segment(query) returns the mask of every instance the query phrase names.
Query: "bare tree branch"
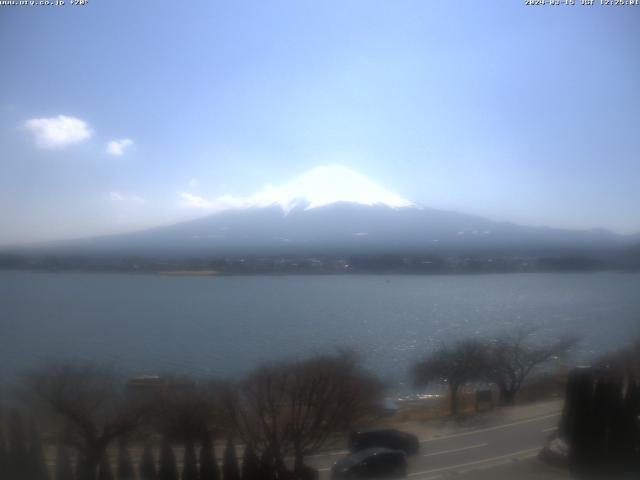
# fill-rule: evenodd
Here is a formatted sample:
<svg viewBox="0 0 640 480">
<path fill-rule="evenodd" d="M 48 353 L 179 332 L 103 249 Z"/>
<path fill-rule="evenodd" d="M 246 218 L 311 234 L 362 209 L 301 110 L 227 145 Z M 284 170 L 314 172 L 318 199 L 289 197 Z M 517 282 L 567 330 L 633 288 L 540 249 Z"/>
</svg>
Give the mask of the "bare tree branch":
<svg viewBox="0 0 640 480">
<path fill-rule="evenodd" d="M 136 429 L 150 411 L 150 405 L 126 394 L 123 379 L 111 368 L 92 364 L 60 363 L 44 366 L 31 372 L 28 376 L 26 384 L 34 400 L 40 403 L 57 423 L 63 433 L 62 438 L 77 449 L 82 467 L 79 480 L 94 480 L 98 464 L 109 444 L 114 440 Z"/>
<path fill-rule="evenodd" d="M 488 368 L 486 378 L 497 385 L 500 390 L 501 400 L 505 403 L 513 403 L 518 392 L 527 378 L 535 369 L 543 364 L 568 352 L 577 342 L 577 338 L 572 336 L 566 336 L 549 343 L 535 343 L 533 337 L 536 329 L 524 327 L 511 334 L 504 334 L 488 344 L 487 348 Z"/>
<path fill-rule="evenodd" d="M 421 386 L 426 386 L 432 383 L 447 385 L 450 391 L 450 406 L 452 415 L 456 415 L 458 411 L 458 391 L 465 383 L 482 378 L 486 371 L 487 360 L 486 353 L 486 345 L 483 341 L 476 339 L 469 339 L 458 342 L 451 347 L 443 345 L 424 359 L 416 364 L 413 369 L 414 384 Z"/>
</svg>

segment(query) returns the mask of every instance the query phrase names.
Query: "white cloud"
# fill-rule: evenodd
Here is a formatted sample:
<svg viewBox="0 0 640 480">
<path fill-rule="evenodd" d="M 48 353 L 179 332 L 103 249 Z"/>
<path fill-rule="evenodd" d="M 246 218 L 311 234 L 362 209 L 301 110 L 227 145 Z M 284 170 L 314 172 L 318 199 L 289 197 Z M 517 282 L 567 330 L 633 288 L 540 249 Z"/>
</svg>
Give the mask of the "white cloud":
<svg viewBox="0 0 640 480">
<path fill-rule="evenodd" d="M 185 207 L 205 209 L 217 211 L 233 208 L 239 208 L 262 207 L 274 205 L 279 205 L 284 211 L 288 211 L 302 201 L 308 209 L 319 207 L 342 201 L 358 203 L 368 205 L 383 204 L 394 208 L 412 206 L 412 202 L 384 189 L 366 177 L 346 167 L 340 165 L 318 166 L 290 182 L 278 187 L 267 186 L 250 196 L 238 197 L 227 195 L 210 200 L 203 197 L 184 192 L 179 193 L 181 200 L 179 205 Z"/>
<path fill-rule="evenodd" d="M 108 196 L 109 200 L 116 203 L 120 203 L 127 202 L 133 204 L 140 204 L 145 203 L 145 199 L 139 196 L 135 195 L 125 195 L 116 191 L 111 191 Z"/>
<path fill-rule="evenodd" d="M 113 191 L 109 193 L 109 198 L 111 201 L 120 202 L 124 200 L 124 197 L 120 193 Z"/>
<path fill-rule="evenodd" d="M 182 200 L 178 204 L 183 207 L 202 208 L 211 208 L 215 207 L 215 203 L 198 196 L 184 192 L 180 192 L 179 194 Z"/>
<path fill-rule="evenodd" d="M 62 148 L 72 144 L 80 142 L 91 137 L 93 133 L 86 122 L 78 118 L 62 115 L 50 118 L 36 118 L 27 120 L 23 126 L 32 133 L 36 141 L 36 145 L 41 148 L 51 149 Z"/>
<path fill-rule="evenodd" d="M 188 184 L 189 188 L 192 189 L 196 189 L 199 187 L 200 183 L 198 179 L 196 178 L 191 178 Z"/>
<path fill-rule="evenodd" d="M 108 142 L 106 150 L 108 154 L 116 156 L 121 156 L 124 154 L 124 150 L 134 144 L 132 139 L 127 138 L 124 139 L 114 140 Z"/>
</svg>

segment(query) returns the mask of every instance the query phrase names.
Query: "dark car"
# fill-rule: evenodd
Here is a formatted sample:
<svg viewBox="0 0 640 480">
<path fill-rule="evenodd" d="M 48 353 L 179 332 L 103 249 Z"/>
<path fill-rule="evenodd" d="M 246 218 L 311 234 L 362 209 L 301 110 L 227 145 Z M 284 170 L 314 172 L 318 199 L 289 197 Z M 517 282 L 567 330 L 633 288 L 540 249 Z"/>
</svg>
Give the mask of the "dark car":
<svg viewBox="0 0 640 480">
<path fill-rule="evenodd" d="M 350 452 L 357 452 L 364 449 L 375 447 L 381 447 L 396 450 L 400 450 L 409 455 L 417 454 L 419 451 L 419 442 L 416 436 L 408 433 L 393 429 L 371 429 L 352 433 L 349 438 L 348 447 Z"/>
<path fill-rule="evenodd" d="M 358 479 L 388 479 L 405 478 L 407 475 L 407 460 L 406 455 L 403 451 L 384 448 L 369 448 L 350 455 L 340 460 L 333 465 L 331 472 L 331 480 Z"/>
</svg>

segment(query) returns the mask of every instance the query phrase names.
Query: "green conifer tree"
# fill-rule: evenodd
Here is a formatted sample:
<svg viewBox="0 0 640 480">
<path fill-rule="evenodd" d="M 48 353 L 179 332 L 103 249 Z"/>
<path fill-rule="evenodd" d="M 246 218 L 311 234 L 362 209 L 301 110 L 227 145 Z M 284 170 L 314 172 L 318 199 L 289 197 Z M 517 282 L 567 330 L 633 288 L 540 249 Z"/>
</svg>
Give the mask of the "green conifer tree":
<svg viewBox="0 0 640 480">
<path fill-rule="evenodd" d="M 29 459 L 25 432 L 22 417 L 19 412 L 15 411 L 11 414 L 9 421 L 8 452 L 8 477 L 12 480 L 27 480 L 30 472 L 29 465 Z"/>
<path fill-rule="evenodd" d="M 87 479 L 94 480 L 96 472 L 90 472 L 86 461 L 79 451 L 76 457 L 75 474 L 76 480 L 89 480 Z"/>
<path fill-rule="evenodd" d="M 260 459 L 259 472 L 259 476 L 260 480 L 276 480 L 276 471 L 273 457 L 268 450 L 264 451 Z"/>
<path fill-rule="evenodd" d="M 125 441 L 119 442 L 117 465 L 117 469 L 116 474 L 117 480 L 135 480 L 135 474 L 132 460 L 127 445 Z"/>
<path fill-rule="evenodd" d="M 226 446 L 223 457 L 223 480 L 240 480 L 240 475 L 238 463 L 234 444 L 233 440 L 230 436 L 227 440 Z"/>
<path fill-rule="evenodd" d="M 1 417 L 0 420 L 0 472 L 8 472 L 8 467 L 7 463 L 8 459 L 8 454 L 3 425 Z"/>
<path fill-rule="evenodd" d="M 244 450 L 242 467 L 241 480 L 261 480 L 260 471 L 260 461 L 253 448 L 249 443 Z"/>
<path fill-rule="evenodd" d="M 157 480 L 157 474 L 156 463 L 154 455 L 150 444 L 147 442 L 145 445 L 139 466 L 139 474 L 140 480 Z"/>
<path fill-rule="evenodd" d="M 193 442 L 190 438 L 185 445 L 183 460 L 183 467 L 181 479 L 184 480 L 198 480 L 198 472 L 197 459 Z"/>
<path fill-rule="evenodd" d="M 56 448 L 55 466 L 54 473 L 54 480 L 74 480 L 74 476 L 67 448 L 61 443 L 59 443 Z"/>
<path fill-rule="evenodd" d="M 97 480 L 114 480 L 113 474 L 110 461 L 107 452 L 101 458 L 98 468 Z"/>
<path fill-rule="evenodd" d="M 220 474 L 215 454 L 214 444 L 212 436 L 206 427 L 203 432 L 201 440 L 200 461 L 200 480 L 220 480 Z"/>
<path fill-rule="evenodd" d="M 34 421 L 30 421 L 29 438 L 28 462 L 29 470 L 29 480 L 49 480 L 49 474 L 45 459 L 44 452 L 40 436 Z"/>
<path fill-rule="evenodd" d="M 176 462 L 176 458 L 170 443 L 166 437 L 165 437 L 162 445 L 160 457 L 160 465 L 158 477 L 158 480 L 178 480 L 179 478 Z"/>
</svg>

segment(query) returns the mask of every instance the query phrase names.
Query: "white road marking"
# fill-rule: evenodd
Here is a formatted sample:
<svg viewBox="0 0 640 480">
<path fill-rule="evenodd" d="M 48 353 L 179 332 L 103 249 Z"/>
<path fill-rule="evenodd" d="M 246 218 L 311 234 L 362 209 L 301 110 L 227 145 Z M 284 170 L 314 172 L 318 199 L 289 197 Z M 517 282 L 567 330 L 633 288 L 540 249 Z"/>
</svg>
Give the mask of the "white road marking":
<svg viewBox="0 0 640 480">
<path fill-rule="evenodd" d="M 424 457 L 428 457 L 440 455 L 462 451 L 477 448 L 488 446 L 488 443 L 481 443 L 473 445 L 464 447 L 463 447 L 452 449 L 439 451 L 428 454 L 421 455 Z"/>
<path fill-rule="evenodd" d="M 473 430 L 445 436 L 439 436 L 419 441 L 421 443 L 426 443 L 469 435 L 506 428 L 512 426 L 524 424 L 555 417 L 560 416 L 561 412 L 530 418 L 496 426 Z M 479 464 L 520 455 L 528 452 L 532 452 L 538 450 L 543 447 L 534 447 L 536 448 L 519 451 L 509 454 L 461 464 L 457 465 L 419 472 L 410 473 L 409 476 L 423 475 L 426 474 Z M 309 457 L 317 457 L 341 455 L 350 453 L 346 450 L 340 450 L 331 452 L 314 454 Z M 422 456 L 438 455 L 471 448 L 477 448 L 474 446 L 461 448 L 450 451 L 442 451 L 424 455 Z M 443 476 L 437 475 L 420 480 L 434 480 Z M 329 471 L 332 467 L 324 467 L 316 469 L 319 471 Z M 542 431 L 550 431 L 558 427 L 551 427 Z M 478 444 L 477 447 L 486 446 L 486 444 Z"/>
<path fill-rule="evenodd" d="M 474 445 L 453 449 L 440 451 L 422 455 L 424 457 L 429 457 L 439 455 L 467 450 L 477 448 L 488 446 L 488 443 L 481 443 Z M 330 470 L 330 467 L 317 468 L 318 471 L 326 471 Z"/>
<path fill-rule="evenodd" d="M 529 455 L 540 450 L 543 446 L 539 446 L 503 455 L 488 458 L 471 462 L 467 462 L 459 464 L 418 472 L 409 473 L 409 476 L 425 475 L 450 470 L 454 470 L 459 468 L 472 466 L 508 458 L 520 456 Z"/>
<path fill-rule="evenodd" d="M 486 428 L 472 430 L 465 432 L 443 436 L 434 437 L 426 440 L 421 440 L 420 443 L 425 443 L 437 441 L 452 438 L 463 436 L 471 435 L 479 433 L 501 429 L 506 428 L 513 426 L 537 421 L 555 417 L 559 416 L 562 413 L 558 412 L 557 413 L 536 417 L 518 421 Z"/>
<path fill-rule="evenodd" d="M 542 430 L 543 434 L 544 433 L 557 430 L 557 427 L 555 426 L 553 427 L 547 428 Z"/>
</svg>

